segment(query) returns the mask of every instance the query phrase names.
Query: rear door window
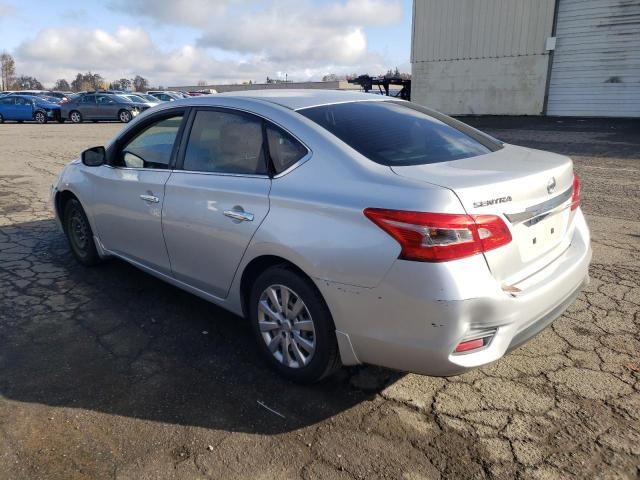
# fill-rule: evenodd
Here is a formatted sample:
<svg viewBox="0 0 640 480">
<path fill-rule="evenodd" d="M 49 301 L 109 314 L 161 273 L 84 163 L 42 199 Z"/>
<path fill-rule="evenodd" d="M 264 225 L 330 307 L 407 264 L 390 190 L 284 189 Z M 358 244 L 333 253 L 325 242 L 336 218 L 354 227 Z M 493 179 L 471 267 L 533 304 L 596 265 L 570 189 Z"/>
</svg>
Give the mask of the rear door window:
<svg viewBox="0 0 640 480">
<path fill-rule="evenodd" d="M 262 120 L 254 116 L 238 112 L 217 110 L 200 110 L 196 114 L 189 136 L 184 158 L 183 169 L 188 171 L 225 173 L 234 174 L 267 174 L 264 150 L 264 140 L 262 130 Z"/>
<path fill-rule="evenodd" d="M 283 172 L 304 157 L 308 152 L 307 148 L 303 145 L 291 135 L 275 125 L 267 124 L 266 129 L 269 152 L 276 174 Z"/>
<path fill-rule="evenodd" d="M 362 101 L 319 106 L 298 110 L 298 112 L 323 127 L 351 147 L 374 162 L 390 166 L 418 165 L 449 161 L 482 155 L 501 148 L 501 143 L 453 119 L 407 102 L 385 101 Z"/>
</svg>

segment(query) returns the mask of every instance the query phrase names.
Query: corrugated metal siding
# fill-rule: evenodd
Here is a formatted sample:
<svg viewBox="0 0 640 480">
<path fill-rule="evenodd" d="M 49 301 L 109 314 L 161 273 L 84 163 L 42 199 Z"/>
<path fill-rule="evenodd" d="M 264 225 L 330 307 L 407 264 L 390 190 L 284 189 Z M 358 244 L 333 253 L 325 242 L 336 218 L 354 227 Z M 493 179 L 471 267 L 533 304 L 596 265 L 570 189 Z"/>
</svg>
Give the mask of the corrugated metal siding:
<svg viewBox="0 0 640 480">
<path fill-rule="evenodd" d="M 555 0 L 414 0 L 414 7 L 412 53 L 412 63 L 485 58 L 495 58 L 546 53 L 545 48 L 545 41 L 551 34 Z"/>
<path fill-rule="evenodd" d="M 552 115 L 583 116 L 640 116 L 640 0 L 559 0 L 556 29 L 557 43 L 553 58 L 549 91 L 547 114 Z"/>
</svg>

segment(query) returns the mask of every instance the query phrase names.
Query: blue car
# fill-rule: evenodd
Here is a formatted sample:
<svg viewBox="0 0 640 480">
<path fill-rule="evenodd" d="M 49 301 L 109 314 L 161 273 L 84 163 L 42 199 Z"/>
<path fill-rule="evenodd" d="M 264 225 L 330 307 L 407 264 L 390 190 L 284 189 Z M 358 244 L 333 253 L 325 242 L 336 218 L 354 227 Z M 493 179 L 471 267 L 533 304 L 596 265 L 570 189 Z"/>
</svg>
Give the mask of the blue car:
<svg viewBox="0 0 640 480">
<path fill-rule="evenodd" d="M 43 124 L 50 120 L 55 120 L 61 123 L 64 121 L 61 117 L 60 112 L 60 106 L 45 99 L 30 95 L 11 94 L 6 96 L 0 97 L 0 124 L 7 120 L 14 120 L 21 123 L 24 121 L 34 121 Z"/>
</svg>

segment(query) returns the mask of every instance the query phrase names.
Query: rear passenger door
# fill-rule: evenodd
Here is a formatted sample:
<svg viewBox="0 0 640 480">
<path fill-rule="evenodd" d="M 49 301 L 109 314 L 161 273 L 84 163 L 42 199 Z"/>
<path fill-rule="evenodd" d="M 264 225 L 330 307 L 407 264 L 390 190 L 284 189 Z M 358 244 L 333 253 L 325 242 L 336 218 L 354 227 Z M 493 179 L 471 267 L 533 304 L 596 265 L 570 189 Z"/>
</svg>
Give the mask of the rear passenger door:
<svg viewBox="0 0 640 480">
<path fill-rule="evenodd" d="M 96 118 L 111 120 L 118 119 L 118 113 L 119 105 L 113 97 L 109 95 L 97 95 L 96 110 Z"/>
<path fill-rule="evenodd" d="M 226 297 L 240 261 L 252 237 L 269 210 L 269 193 L 272 181 L 269 177 L 263 119 L 237 110 L 220 108 L 212 109 L 202 108 L 194 112 L 190 124 L 190 130 L 183 143 L 177 166 L 166 184 L 163 214 L 163 231 L 174 276 L 179 280 L 219 298 Z"/>
<path fill-rule="evenodd" d="M 33 102 L 27 98 L 19 97 L 15 97 L 15 119 L 20 120 L 33 120 Z"/>
</svg>

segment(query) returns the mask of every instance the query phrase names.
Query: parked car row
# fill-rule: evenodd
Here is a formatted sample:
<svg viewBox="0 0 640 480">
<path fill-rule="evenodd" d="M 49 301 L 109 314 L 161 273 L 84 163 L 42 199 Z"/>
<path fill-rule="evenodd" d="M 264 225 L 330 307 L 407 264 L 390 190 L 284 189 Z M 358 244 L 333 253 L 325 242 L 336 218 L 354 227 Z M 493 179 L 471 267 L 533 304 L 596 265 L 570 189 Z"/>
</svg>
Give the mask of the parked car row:
<svg viewBox="0 0 640 480">
<path fill-rule="evenodd" d="M 136 92 L 135 93 L 115 90 L 100 90 L 75 93 L 67 92 L 45 91 L 0 92 L 0 124 L 9 119 L 21 123 L 25 121 L 34 121 L 38 123 L 45 123 L 51 119 L 63 123 L 68 120 L 74 123 L 80 123 L 86 120 L 95 121 L 93 122 L 115 120 L 127 123 L 145 110 L 161 103 L 191 97 L 188 93 L 173 91 L 150 91 L 146 93 Z"/>
</svg>

